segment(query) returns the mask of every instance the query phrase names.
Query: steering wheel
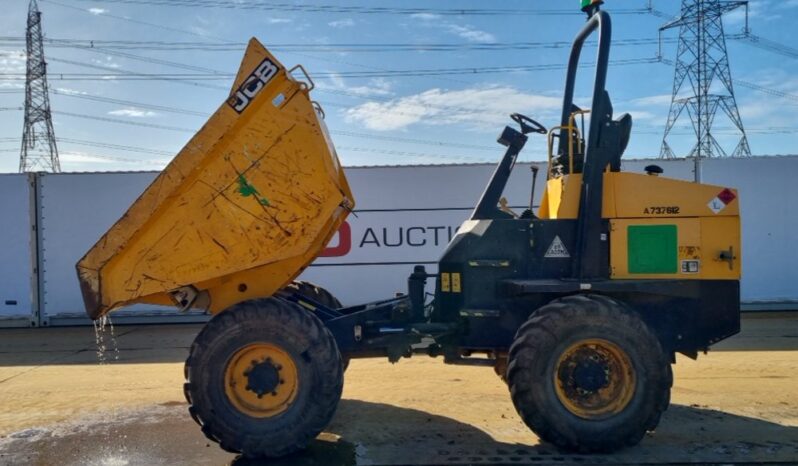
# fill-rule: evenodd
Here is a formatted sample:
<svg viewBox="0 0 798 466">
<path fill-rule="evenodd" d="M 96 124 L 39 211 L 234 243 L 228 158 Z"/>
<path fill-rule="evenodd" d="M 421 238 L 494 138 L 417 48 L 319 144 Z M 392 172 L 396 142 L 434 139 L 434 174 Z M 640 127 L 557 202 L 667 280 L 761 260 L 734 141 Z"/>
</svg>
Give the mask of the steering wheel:
<svg viewBox="0 0 798 466">
<path fill-rule="evenodd" d="M 520 125 L 523 134 L 535 133 L 542 134 L 547 134 L 547 129 L 543 125 L 536 121 L 522 114 L 518 113 L 514 113 L 510 115 L 511 119 Z"/>
</svg>

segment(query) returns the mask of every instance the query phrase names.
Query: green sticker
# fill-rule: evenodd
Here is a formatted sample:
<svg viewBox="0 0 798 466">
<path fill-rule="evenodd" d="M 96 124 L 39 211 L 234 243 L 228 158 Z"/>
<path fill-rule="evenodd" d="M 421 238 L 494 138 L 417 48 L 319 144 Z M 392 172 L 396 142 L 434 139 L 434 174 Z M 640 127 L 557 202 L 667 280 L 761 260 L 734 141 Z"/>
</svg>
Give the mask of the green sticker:
<svg viewBox="0 0 798 466">
<path fill-rule="evenodd" d="M 678 229 L 676 225 L 630 225 L 627 230 L 628 240 L 627 244 L 628 260 L 628 269 L 630 274 L 676 274 L 678 267 Z"/>
</svg>

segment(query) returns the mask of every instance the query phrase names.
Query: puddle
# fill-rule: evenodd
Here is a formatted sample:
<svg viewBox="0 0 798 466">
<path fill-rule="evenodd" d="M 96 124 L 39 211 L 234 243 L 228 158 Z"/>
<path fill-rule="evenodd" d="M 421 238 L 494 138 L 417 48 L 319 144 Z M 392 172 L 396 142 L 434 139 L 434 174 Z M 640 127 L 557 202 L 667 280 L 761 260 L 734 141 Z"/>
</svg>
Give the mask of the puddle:
<svg viewBox="0 0 798 466">
<path fill-rule="evenodd" d="M 561 452 L 549 445 L 499 442 L 484 431 L 453 419 L 391 405 L 344 399 L 328 431 L 317 438 L 302 452 L 280 459 L 265 460 L 251 459 L 224 452 L 217 444 L 206 439 L 191 419 L 183 402 L 85 415 L 67 422 L 19 431 L 0 439 L 0 466 L 19 464 L 73 466 L 95 465 L 123 466 L 184 464 L 222 466 L 323 466 L 424 465 L 523 464 L 554 465 L 566 464 L 595 465 L 624 464 L 793 464 L 798 454 L 798 432 L 795 428 L 727 414 L 717 421 L 698 420 L 691 428 L 689 420 L 697 414 L 695 408 L 675 405 L 668 412 L 668 418 L 658 433 L 648 436 L 641 445 L 609 455 L 578 455 Z M 694 430 L 700 426 L 713 434 L 699 439 Z M 698 410 L 702 414 L 714 414 L 719 412 Z"/>
<path fill-rule="evenodd" d="M 224 466 L 350 466 L 369 464 L 357 461 L 356 446 L 333 434 L 324 433 L 312 442 L 305 451 L 281 459 L 267 460 L 250 459 L 224 452 L 216 443 L 208 441 L 190 418 L 184 403 L 178 405 L 160 406 L 92 414 L 46 428 L 33 428 L 13 433 L 0 440 L 0 466 L 22 464 L 72 466 L 126 466 L 180 464 Z"/>
</svg>

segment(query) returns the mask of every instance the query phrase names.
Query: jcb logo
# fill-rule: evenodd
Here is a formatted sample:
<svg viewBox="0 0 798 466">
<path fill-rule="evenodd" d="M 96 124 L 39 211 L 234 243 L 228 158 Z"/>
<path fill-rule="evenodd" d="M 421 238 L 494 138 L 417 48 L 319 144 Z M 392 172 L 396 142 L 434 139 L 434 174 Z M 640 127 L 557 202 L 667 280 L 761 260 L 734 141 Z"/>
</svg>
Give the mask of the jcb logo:
<svg viewBox="0 0 798 466">
<path fill-rule="evenodd" d="M 238 90 L 228 99 L 228 104 L 232 106 L 239 114 L 247 107 L 254 98 L 263 88 L 276 74 L 279 69 L 279 67 L 266 58 L 242 84 Z"/>
</svg>

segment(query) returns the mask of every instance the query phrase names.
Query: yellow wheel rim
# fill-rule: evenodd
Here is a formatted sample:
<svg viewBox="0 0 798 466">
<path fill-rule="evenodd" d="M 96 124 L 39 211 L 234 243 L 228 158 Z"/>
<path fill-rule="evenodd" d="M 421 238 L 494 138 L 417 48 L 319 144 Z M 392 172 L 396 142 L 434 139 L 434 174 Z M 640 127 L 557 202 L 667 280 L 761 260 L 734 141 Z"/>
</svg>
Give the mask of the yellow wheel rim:
<svg viewBox="0 0 798 466">
<path fill-rule="evenodd" d="M 621 412 L 628 406 L 634 395 L 636 383 L 636 376 L 634 368 L 628 355 L 615 343 L 602 339 L 587 339 L 575 343 L 566 349 L 558 358 L 553 376 L 555 392 L 559 400 L 568 411 L 581 418 L 595 420 L 606 418 Z"/>
<path fill-rule="evenodd" d="M 276 345 L 265 343 L 255 343 L 239 349 L 230 359 L 226 367 L 224 379 L 226 397 L 236 409 L 249 416 L 259 418 L 273 417 L 285 411 L 295 399 L 298 391 L 298 378 L 297 367 L 289 353 Z"/>
</svg>

